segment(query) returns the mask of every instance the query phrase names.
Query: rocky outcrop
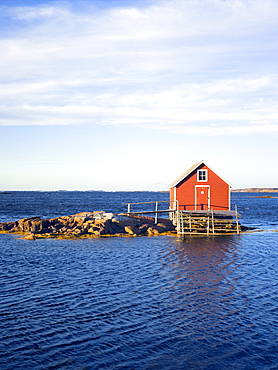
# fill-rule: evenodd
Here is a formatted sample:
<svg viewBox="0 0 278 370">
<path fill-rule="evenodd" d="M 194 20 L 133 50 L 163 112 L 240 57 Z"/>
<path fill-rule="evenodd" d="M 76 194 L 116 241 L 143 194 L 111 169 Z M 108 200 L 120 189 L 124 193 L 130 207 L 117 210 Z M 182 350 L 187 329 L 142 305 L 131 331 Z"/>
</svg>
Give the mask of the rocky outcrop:
<svg viewBox="0 0 278 370">
<path fill-rule="evenodd" d="M 170 220 L 161 218 L 156 225 L 153 218 L 134 218 L 130 217 L 118 218 L 111 213 L 99 212 L 83 212 L 74 215 L 48 219 L 42 219 L 39 217 L 24 218 L 14 222 L 0 223 L 0 231 L 4 232 L 19 233 L 25 233 L 25 238 L 30 240 L 41 237 L 59 237 L 63 238 L 99 236 L 110 236 L 114 235 L 121 236 L 156 235 L 169 232 L 174 232 L 175 228 Z"/>
</svg>

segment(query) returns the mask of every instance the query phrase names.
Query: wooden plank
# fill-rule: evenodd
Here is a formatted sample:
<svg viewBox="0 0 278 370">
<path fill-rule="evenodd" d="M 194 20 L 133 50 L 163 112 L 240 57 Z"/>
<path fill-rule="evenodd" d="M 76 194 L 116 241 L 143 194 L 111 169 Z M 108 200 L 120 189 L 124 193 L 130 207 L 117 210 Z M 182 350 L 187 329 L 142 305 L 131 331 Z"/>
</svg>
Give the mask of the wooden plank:
<svg viewBox="0 0 278 370">
<path fill-rule="evenodd" d="M 147 211 L 132 211 L 124 213 L 120 213 L 119 215 L 131 215 L 146 214 L 163 213 L 168 213 L 172 211 L 168 209 L 166 210 L 159 210 L 155 211 L 157 210 Z"/>
<path fill-rule="evenodd" d="M 238 217 L 240 217 L 240 214 L 235 211 L 217 210 L 219 211 L 213 210 L 187 210 L 189 211 L 183 210 L 178 210 L 183 214 L 189 214 L 193 216 L 194 215 L 200 215 L 202 214 L 206 216 L 206 215 L 210 214 L 211 215 L 213 213 L 215 217 L 220 216 L 230 216 L 235 217 L 238 213 Z M 172 211 L 174 211 L 173 209 Z"/>
<path fill-rule="evenodd" d="M 169 203 L 171 201 L 167 200 L 169 201 L 156 201 L 142 202 L 137 202 L 131 203 L 133 202 L 125 203 L 121 203 L 124 204 L 144 204 L 159 203 L 165 203 L 165 202 Z"/>
<path fill-rule="evenodd" d="M 227 211 L 221 212 L 221 216 L 214 211 L 209 212 L 207 211 L 177 211 L 177 233 L 183 235 L 189 234 L 194 235 L 226 234 L 232 234 L 239 233 L 240 224 L 239 224 L 237 219 L 232 218 L 231 215 L 236 215 L 237 212 L 229 211 L 227 216 Z"/>
</svg>

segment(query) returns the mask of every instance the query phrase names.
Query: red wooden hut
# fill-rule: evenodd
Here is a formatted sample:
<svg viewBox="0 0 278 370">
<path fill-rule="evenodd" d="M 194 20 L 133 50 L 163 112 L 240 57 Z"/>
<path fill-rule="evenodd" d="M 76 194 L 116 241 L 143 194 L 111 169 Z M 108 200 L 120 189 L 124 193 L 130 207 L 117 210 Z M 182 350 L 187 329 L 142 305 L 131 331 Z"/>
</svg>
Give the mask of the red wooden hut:
<svg viewBox="0 0 278 370">
<path fill-rule="evenodd" d="M 230 211 L 230 193 L 231 185 L 227 182 L 213 170 L 202 160 L 202 161 L 194 165 L 185 172 L 170 185 L 170 209 L 192 211 L 205 210 L 211 210 L 215 211 L 222 210 Z"/>
</svg>

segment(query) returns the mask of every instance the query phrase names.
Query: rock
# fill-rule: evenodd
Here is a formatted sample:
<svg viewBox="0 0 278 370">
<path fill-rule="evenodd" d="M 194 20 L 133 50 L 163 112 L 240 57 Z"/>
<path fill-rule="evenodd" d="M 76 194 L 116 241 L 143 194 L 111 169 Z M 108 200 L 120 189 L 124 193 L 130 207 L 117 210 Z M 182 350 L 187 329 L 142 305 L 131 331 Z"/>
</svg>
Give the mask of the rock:
<svg viewBox="0 0 278 370">
<path fill-rule="evenodd" d="M 81 229 L 80 228 L 76 228 L 74 229 L 70 232 L 74 235 L 82 235 L 83 233 Z"/>
<path fill-rule="evenodd" d="M 53 226 L 59 224 L 61 224 L 61 222 L 59 218 L 51 218 L 53 219 L 48 219 L 48 224 L 49 226 Z"/>
<path fill-rule="evenodd" d="M 168 231 L 167 228 L 161 227 L 157 225 L 155 225 L 153 226 L 148 228 L 147 231 L 148 235 L 157 235 Z"/>
<path fill-rule="evenodd" d="M 107 220 L 105 223 L 106 234 L 112 234 L 110 235 L 123 233 L 125 232 L 124 228 L 119 222 L 111 220 Z"/>
<path fill-rule="evenodd" d="M 99 227 L 97 227 L 93 228 L 93 234 L 99 236 L 104 235 L 108 235 L 106 230 L 105 227 L 101 226 Z"/>
<path fill-rule="evenodd" d="M 139 227 L 140 232 L 141 230 L 141 234 L 143 234 L 147 233 L 148 228 L 150 227 L 149 224 L 144 224 L 140 226 Z"/>
<path fill-rule="evenodd" d="M 90 219 L 89 218 L 85 216 L 84 217 L 82 216 L 74 216 L 73 219 L 76 224 L 80 225 L 86 221 Z"/>
<path fill-rule="evenodd" d="M 89 228 L 93 226 L 94 224 L 94 220 L 87 220 L 89 221 L 85 221 L 83 224 L 84 229 L 85 228 Z"/>
<path fill-rule="evenodd" d="M 31 221 L 31 225 L 30 229 L 32 233 L 42 233 L 47 231 L 48 221 L 46 220 L 36 220 L 32 222 Z"/>
<path fill-rule="evenodd" d="M 107 234 L 106 230 L 104 226 L 101 226 L 97 232 L 98 235 L 107 235 Z"/>
<path fill-rule="evenodd" d="M 24 237 L 24 239 L 29 240 L 36 240 L 36 236 L 32 233 L 28 234 Z"/>
<path fill-rule="evenodd" d="M 59 231 L 61 232 L 59 233 L 65 233 L 70 231 L 72 230 L 66 227 L 62 227 Z"/>
<path fill-rule="evenodd" d="M 17 224 L 13 231 L 29 232 L 34 233 L 44 233 L 48 232 L 49 221 L 45 219 L 41 219 L 40 217 L 31 217 L 33 218 L 28 218 L 20 219 Z"/>
<path fill-rule="evenodd" d="M 87 230 L 88 234 L 94 234 L 97 229 L 93 227 L 88 228 L 88 232 Z"/>
<path fill-rule="evenodd" d="M 101 219 L 105 218 L 102 216 L 106 213 L 103 211 L 94 211 L 93 214 L 94 219 Z"/>
<path fill-rule="evenodd" d="M 70 216 L 61 216 L 63 217 L 59 217 L 57 220 L 56 218 L 57 222 L 58 222 L 64 225 L 74 224 L 74 218 Z"/>
<path fill-rule="evenodd" d="M 167 231 L 167 229 L 165 225 L 161 224 L 157 224 L 155 225 L 151 228 L 154 228 L 152 229 L 159 233 L 162 233 Z"/>
<path fill-rule="evenodd" d="M 94 216 L 94 212 L 80 212 L 82 213 L 78 213 L 71 216 L 70 217 L 75 217 L 84 218 L 82 219 L 87 218 L 93 218 Z M 69 217 L 70 216 L 63 216 L 65 217 Z"/>
<path fill-rule="evenodd" d="M 32 217 L 30 218 L 24 218 L 19 220 L 18 223 L 18 227 L 20 231 L 27 232 L 31 231 L 32 223 L 35 221 L 39 221 L 41 220 L 40 217 Z"/>
<path fill-rule="evenodd" d="M 141 232 L 139 228 L 135 226 L 125 226 L 124 228 L 125 232 L 131 235 L 137 235 L 141 234 Z"/>
<path fill-rule="evenodd" d="M 114 214 L 112 213 L 104 213 L 103 216 L 103 218 L 108 220 L 109 219 L 110 220 L 114 218 Z"/>
<path fill-rule="evenodd" d="M 83 212 L 70 216 L 62 216 L 57 218 L 47 219 L 42 219 L 38 217 L 25 218 L 18 221 L 6 223 L 0 223 L 0 230 L 10 232 L 23 232 L 28 233 L 27 238 L 34 239 L 35 235 L 43 234 L 43 237 L 49 237 L 53 236 L 58 237 L 77 237 L 83 235 L 130 235 L 142 235 L 146 234 L 151 235 L 157 235 L 169 231 L 176 230 L 170 220 L 159 219 L 159 223 L 155 224 L 153 218 L 147 218 L 127 217 L 119 219 L 112 214 L 113 213 L 99 212 Z"/>
<path fill-rule="evenodd" d="M 154 231 L 156 230 L 151 227 L 148 227 L 147 231 L 148 235 L 152 235 L 157 234 L 159 233 L 156 231 Z"/>
<path fill-rule="evenodd" d="M 3 231 L 14 231 L 16 230 L 18 226 L 18 222 L 16 221 L 14 222 L 0 223 L 0 230 Z"/>
<path fill-rule="evenodd" d="M 160 222 L 155 226 L 158 227 L 165 229 L 165 231 L 171 231 L 175 230 L 175 227 L 170 220 L 166 219 L 162 221 L 162 219 L 160 219 Z"/>
<path fill-rule="evenodd" d="M 123 227 L 128 225 L 133 226 L 138 226 L 138 225 L 140 221 L 141 220 L 139 220 L 135 218 L 130 217 L 123 219 L 117 223 L 119 224 L 119 225 Z"/>
</svg>

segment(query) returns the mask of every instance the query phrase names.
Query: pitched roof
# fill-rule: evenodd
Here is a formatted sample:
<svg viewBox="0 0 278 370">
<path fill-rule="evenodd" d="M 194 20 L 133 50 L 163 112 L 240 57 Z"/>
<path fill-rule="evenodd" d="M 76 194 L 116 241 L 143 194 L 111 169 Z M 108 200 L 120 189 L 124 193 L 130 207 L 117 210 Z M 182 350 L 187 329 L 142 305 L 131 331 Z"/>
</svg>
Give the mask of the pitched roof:
<svg viewBox="0 0 278 370">
<path fill-rule="evenodd" d="M 197 163 L 192 166 L 185 172 L 169 185 L 170 188 L 177 186 L 178 184 L 188 176 L 201 165 L 203 164 L 209 168 L 219 177 L 230 186 L 231 186 L 227 181 L 222 178 L 224 177 L 219 176 L 211 167 L 206 164 L 204 160 L 201 161 Z"/>
</svg>

